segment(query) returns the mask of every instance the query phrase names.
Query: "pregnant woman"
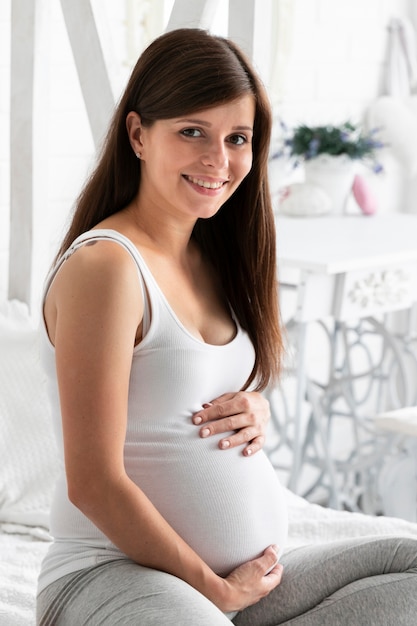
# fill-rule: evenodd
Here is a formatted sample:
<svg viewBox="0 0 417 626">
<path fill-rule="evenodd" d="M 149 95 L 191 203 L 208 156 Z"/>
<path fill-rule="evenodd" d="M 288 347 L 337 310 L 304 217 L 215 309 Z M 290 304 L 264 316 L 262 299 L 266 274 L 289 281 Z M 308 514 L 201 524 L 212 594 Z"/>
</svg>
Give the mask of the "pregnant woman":
<svg viewBox="0 0 417 626">
<path fill-rule="evenodd" d="M 337 599 L 352 582 L 383 578 L 385 598 L 392 576 L 402 579 L 391 596 L 414 594 L 405 611 L 416 611 L 416 545 L 395 540 L 347 544 L 288 555 L 285 570 L 279 560 L 286 541 L 287 517 L 282 489 L 262 447 L 269 407 L 259 392 L 278 376 L 282 348 L 277 299 L 274 223 L 266 175 L 272 115 L 262 85 L 243 54 L 231 41 L 189 28 L 162 35 L 140 57 L 115 113 L 98 164 L 79 198 L 71 224 L 45 286 L 43 355 L 62 463 L 51 514 L 51 533 L 55 539 L 44 561 L 39 580 L 37 622 L 43 626 L 116 624 L 218 626 L 226 624 L 347 624 L 346 611 L 360 600 Z M 320 612 L 326 601 L 329 610 L 327 623 Z M 359 606 L 362 614 L 369 610 L 365 598 Z M 395 624 L 405 623 L 397 609 Z"/>
</svg>

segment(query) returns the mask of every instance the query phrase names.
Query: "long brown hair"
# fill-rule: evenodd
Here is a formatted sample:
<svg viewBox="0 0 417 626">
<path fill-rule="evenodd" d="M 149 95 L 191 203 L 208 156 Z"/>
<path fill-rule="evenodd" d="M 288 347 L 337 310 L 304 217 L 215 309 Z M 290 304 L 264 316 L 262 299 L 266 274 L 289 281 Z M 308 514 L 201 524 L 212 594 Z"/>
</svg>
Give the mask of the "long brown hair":
<svg viewBox="0 0 417 626">
<path fill-rule="evenodd" d="M 261 82 L 242 51 L 231 41 L 199 29 L 178 29 L 160 36 L 143 52 L 134 68 L 124 93 L 116 109 L 97 165 L 78 198 L 71 223 L 57 256 L 62 254 L 80 234 L 87 231 L 109 216 L 126 207 L 136 195 L 140 184 L 140 167 L 130 145 L 126 125 L 126 117 L 131 110 L 139 113 L 143 125 L 150 125 L 157 120 L 178 117 L 234 100 L 250 93 L 255 98 L 255 112 L 253 146 L 253 162 L 251 170 L 239 187 L 214 217 L 196 222 L 193 236 L 220 276 L 227 297 L 241 325 L 248 333 L 254 345 L 256 356 L 255 366 L 244 388 L 254 381 L 259 391 L 279 374 L 282 346 L 276 275 L 276 253 L 275 226 L 270 197 L 267 172 L 272 117 L 268 98 Z"/>
</svg>

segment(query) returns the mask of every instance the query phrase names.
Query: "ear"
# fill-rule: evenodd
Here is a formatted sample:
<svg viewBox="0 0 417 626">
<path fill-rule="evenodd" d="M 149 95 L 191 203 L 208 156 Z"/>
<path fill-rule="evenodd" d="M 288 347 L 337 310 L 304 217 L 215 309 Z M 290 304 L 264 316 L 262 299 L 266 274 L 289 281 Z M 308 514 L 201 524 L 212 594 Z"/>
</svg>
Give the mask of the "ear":
<svg viewBox="0 0 417 626">
<path fill-rule="evenodd" d="M 143 148 L 142 139 L 142 128 L 141 119 L 139 114 L 133 111 L 128 113 L 126 120 L 126 126 L 129 139 L 133 152 L 137 155 L 142 153 Z"/>
</svg>

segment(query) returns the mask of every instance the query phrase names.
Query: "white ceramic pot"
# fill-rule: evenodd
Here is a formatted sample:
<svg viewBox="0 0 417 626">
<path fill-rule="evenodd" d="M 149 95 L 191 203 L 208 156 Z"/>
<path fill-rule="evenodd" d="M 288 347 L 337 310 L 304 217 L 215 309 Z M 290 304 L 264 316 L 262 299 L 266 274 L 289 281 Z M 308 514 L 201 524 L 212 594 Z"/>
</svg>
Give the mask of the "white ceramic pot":
<svg viewBox="0 0 417 626">
<path fill-rule="evenodd" d="M 345 155 L 333 156 L 324 154 L 304 162 L 306 182 L 313 184 L 322 189 L 331 200 L 331 213 L 338 215 L 344 214 L 348 198 L 351 191 L 356 171 L 356 162 Z"/>
</svg>

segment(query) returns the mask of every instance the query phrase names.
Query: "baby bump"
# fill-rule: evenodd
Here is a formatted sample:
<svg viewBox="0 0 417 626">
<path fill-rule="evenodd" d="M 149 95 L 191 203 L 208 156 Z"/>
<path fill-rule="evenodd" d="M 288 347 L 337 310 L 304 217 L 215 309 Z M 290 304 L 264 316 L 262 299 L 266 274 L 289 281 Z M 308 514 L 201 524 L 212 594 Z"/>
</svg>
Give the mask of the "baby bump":
<svg viewBox="0 0 417 626">
<path fill-rule="evenodd" d="M 220 451 L 214 437 L 207 440 L 199 440 L 192 445 L 168 443 L 157 447 L 141 446 L 134 456 L 136 463 L 129 471 L 132 479 L 140 486 L 163 516 L 178 533 L 218 574 L 225 575 L 241 563 L 260 555 L 268 545 L 276 544 L 282 549 L 286 540 L 287 530 L 287 513 L 284 493 L 271 464 L 263 452 L 259 452 L 252 457 L 243 457 L 241 448 Z"/>
</svg>

